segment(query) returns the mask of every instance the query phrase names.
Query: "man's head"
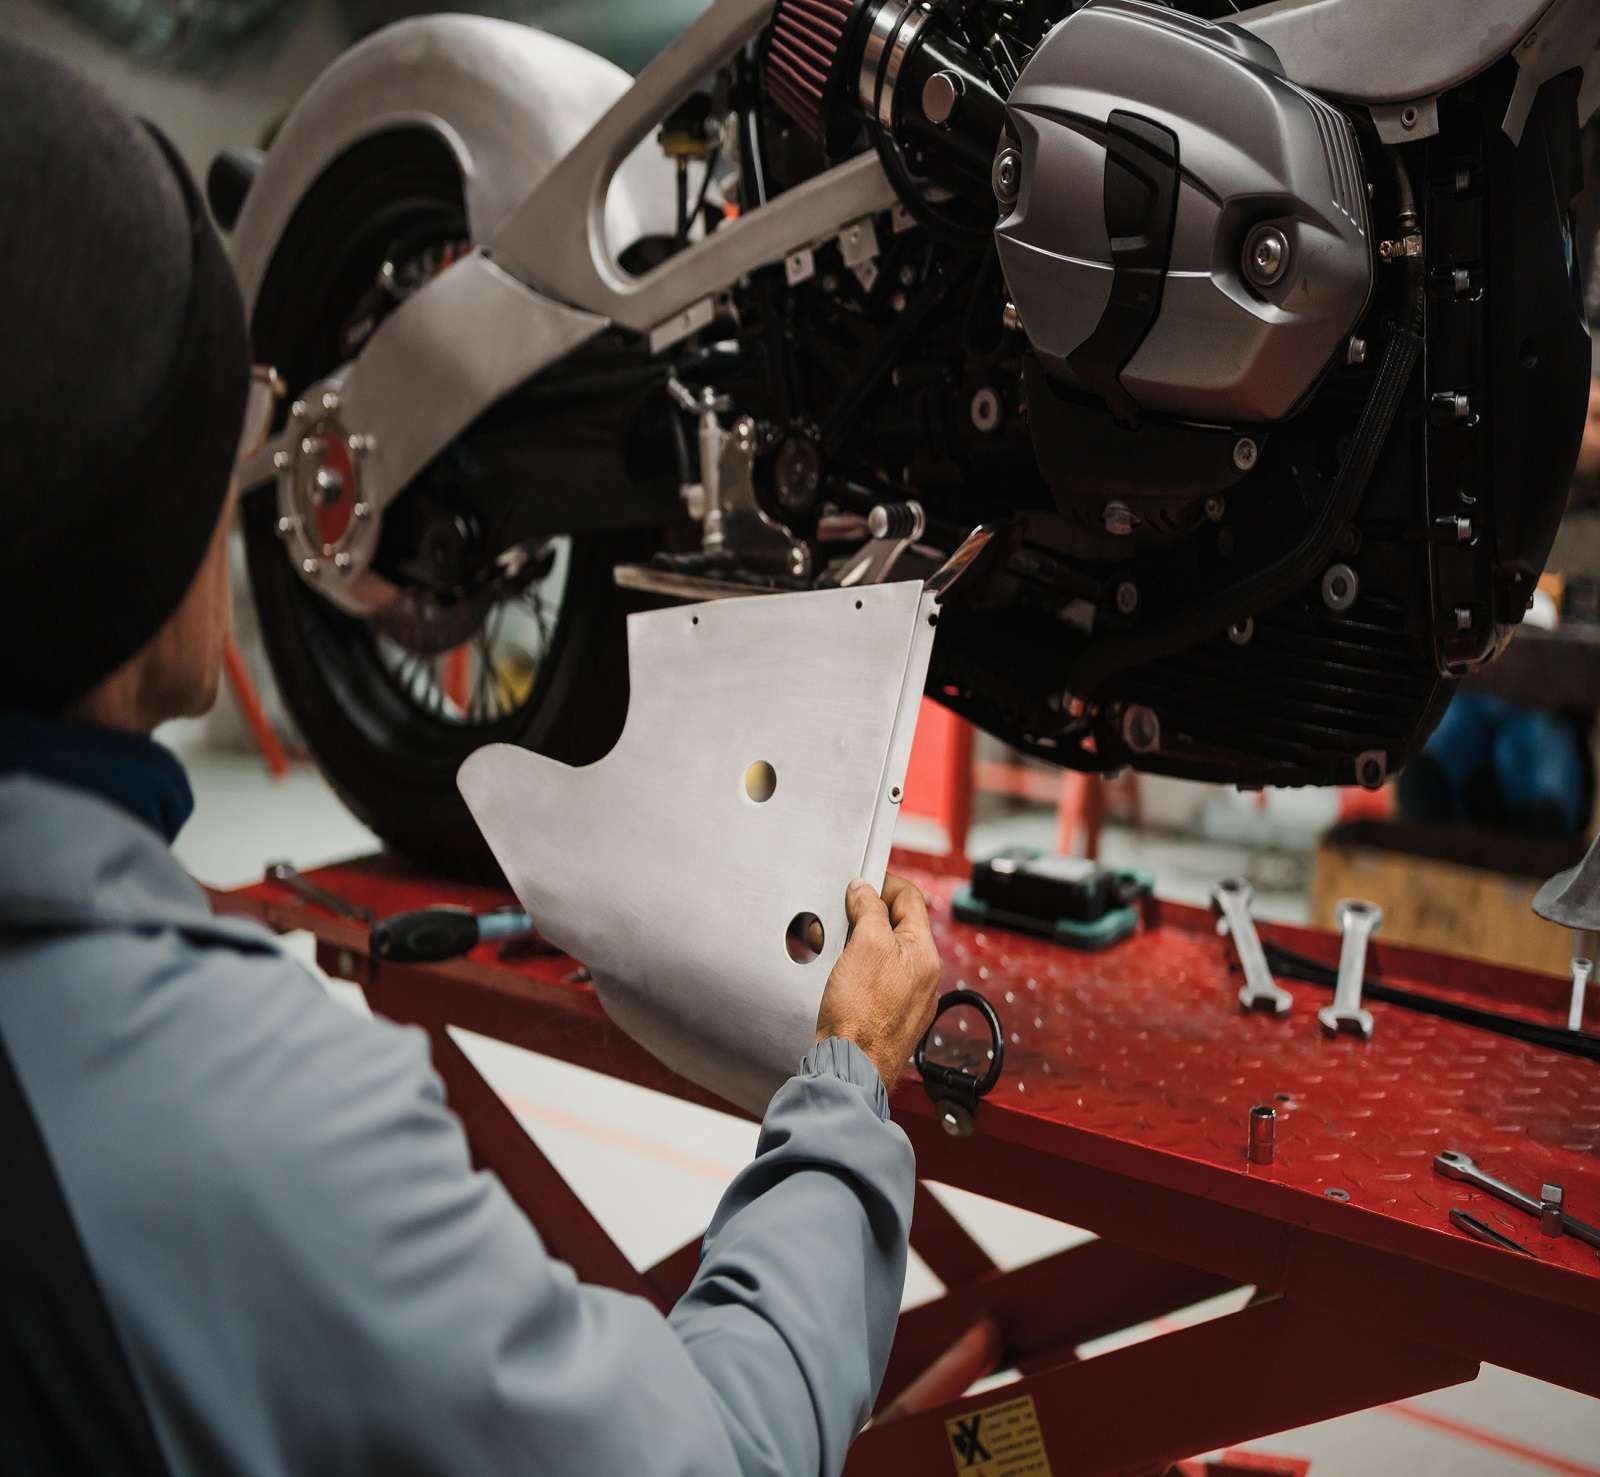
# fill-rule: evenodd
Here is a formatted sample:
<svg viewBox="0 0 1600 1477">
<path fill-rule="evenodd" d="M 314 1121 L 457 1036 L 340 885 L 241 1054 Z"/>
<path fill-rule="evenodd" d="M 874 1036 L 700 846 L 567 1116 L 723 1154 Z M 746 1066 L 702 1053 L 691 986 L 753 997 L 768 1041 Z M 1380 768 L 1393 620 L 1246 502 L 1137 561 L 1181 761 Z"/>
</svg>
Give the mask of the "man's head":
<svg viewBox="0 0 1600 1477">
<path fill-rule="evenodd" d="M 228 618 L 226 530 L 231 478 L 249 385 L 249 341 L 237 285 L 188 174 L 165 140 L 47 56 L 0 41 L 0 191 L 6 224 L 0 232 L 0 319 L 8 352 L 0 355 L 0 674 L 0 706 L 81 716 L 113 726 L 145 730 L 167 717 L 203 711 L 214 697 Z"/>
</svg>

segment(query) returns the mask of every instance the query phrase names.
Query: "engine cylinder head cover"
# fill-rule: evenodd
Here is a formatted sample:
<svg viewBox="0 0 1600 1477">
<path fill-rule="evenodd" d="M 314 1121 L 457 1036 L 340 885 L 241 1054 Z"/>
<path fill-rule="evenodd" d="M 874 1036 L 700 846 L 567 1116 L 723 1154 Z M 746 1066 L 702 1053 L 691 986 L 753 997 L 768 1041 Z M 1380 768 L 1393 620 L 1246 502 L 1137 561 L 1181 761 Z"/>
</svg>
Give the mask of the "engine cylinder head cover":
<svg viewBox="0 0 1600 1477">
<path fill-rule="evenodd" d="M 1292 414 L 1343 348 L 1369 300 L 1373 271 L 1364 173 L 1354 132 L 1344 114 L 1287 79 L 1272 49 L 1238 25 L 1213 23 L 1135 0 L 1096 0 L 1051 29 L 1030 58 L 1008 100 L 1008 129 L 1000 147 L 1020 154 L 1020 187 L 996 234 L 1005 279 L 1035 351 L 1050 375 L 1099 396 L 1126 422 L 1143 410 L 1216 424 L 1272 423 Z"/>
</svg>

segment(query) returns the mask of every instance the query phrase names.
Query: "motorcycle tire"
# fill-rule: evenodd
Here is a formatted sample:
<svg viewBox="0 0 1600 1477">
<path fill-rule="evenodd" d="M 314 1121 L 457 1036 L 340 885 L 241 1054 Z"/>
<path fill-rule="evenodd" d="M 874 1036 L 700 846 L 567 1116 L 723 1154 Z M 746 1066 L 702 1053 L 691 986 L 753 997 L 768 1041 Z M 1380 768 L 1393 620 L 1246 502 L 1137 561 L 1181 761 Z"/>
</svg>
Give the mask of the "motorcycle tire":
<svg viewBox="0 0 1600 1477">
<path fill-rule="evenodd" d="M 312 590 L 291 566 L 277 532 L 276 493 L 270 485 L 245 497 L 242 521 L 250 582 L 270 664 L 285 704 L 325 776 L 342 801 L 393 850 L 431 868 L 470 878 L 497 875 L 492 859 L 455 786 L 461 761 L 484 743 L 514 743 L 577 765 L 608 752 L 621 730 L 628 699 L 625 619 L 631 600 L 612 582 L 613 565 L 652 552 L 648 534 L 583 535 L 571 538 L 559 610 L 526 699 L 491 722 L 449 722 L 419 706 L 386 667 L 371 623 L 341 611 Z M 468 228 L 455 158 L 433 134 L 406 130 L 357 145 L 322 177 L 298 208 L 271 263 L 255 305 L 252 330 L 258 361 L 275 365 L 292 392 L 313 383 L 343 361 L 338 333 L 396 244 L 465 240 Z"/>
</svg>

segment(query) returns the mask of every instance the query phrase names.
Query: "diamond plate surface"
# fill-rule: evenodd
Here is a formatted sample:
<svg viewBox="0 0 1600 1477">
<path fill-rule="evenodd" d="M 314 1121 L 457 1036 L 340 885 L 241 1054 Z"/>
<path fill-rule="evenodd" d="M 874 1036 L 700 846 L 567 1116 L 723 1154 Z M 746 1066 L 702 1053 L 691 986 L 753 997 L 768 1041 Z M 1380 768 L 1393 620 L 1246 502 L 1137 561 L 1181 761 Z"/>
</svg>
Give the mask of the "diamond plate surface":
<svg viewBox="0 0 1600 1477">
<path fill-rule="evenodd" d="M 1536 1220 L 1480 1191 L 1434 1174 L 1431 1161 L 1444 1148 L 1466 1151 L 1488 1172 L 1536 1196 L 1543 1181 L 1563 1184 L 1570 1215 L 1600 1224 L 1600 1065 L 1371 1000 L 1374 1039 L 1323 1036 L 1315 1016 L 1333 992 L 1282 979 L 1295 1004 L 1284 1018 L 1241 1012 L 1232 945 L 1191 909 L 1162 909 L 1185 925 L 1159 924 L 1102 953 L 1079 953 L 1022 935 L 954 923 L 947 903 L 959 879 L 907 867 L 934 902 L 935 927 L 945 964 L 944 989 L 973 988 L 989 996 L 1008 1035 L 1006 1069 L 983 1111 L 999 1106 L 1040 1120 L 1184 1158 L 1453 1236 L 1447 1213 L 1459 1206 L 1534 1251 L 1541 1260 L 1600 1280 L 1600 1256 L 1573 1237 L 1543 1238 Z M 964 1010 L 945 1016 L 929 1056 L 976 1067 L 988 1044 L 977 1013 Z M 1246 1167 L 1248 1110 L 1264 1102 L 1278 1109 L 1275 1162 L 1269 1167 Z M 1517 1014 L 1558 1023 L 1553 1013 L 1524 1005 Z M 1419 984 L 1403 975 L 1385 975 L 1391 984 Z"/>
<path fill-rule="evenodd" d="M 1143 932 L 1101 954 L 1082 954 L 1018 934 L 953 922 L 948 903 L 966 868 L 898 851 L 890 869 L 917 881 L 929 897 L 944 964 L 943 988 L 971 987 L 990 997 L 1008 1033 L 1006 1071 L 982 1110 L 979 1133 L 1025 1143 L 1045 1158 L 1095 1160 L 1131 1178 L 1175 1184 L 1277 1219 L 1315 1225 L 1354 1241 L 1430 1261 L 1456 1242 L 1454 1263 L 1549 1297 L 1551 1270 L 1580 1274 L 1567 1299 L 1600 1313 L 1600 1256 L 1572 1237 L 1544 1239 L 1535 1220 L 1482 1192 L 1433 1174 L 1432 1157 L 1445 1148 L 1464 1150 L 1488 1172 L 1531 1194 L 1545 1181 L 1563 1184 L 1569 1214 L 1600 1225 L 1600 1065 L 1371 1000 L 1374 1040 L 1323 1037 L 1315 1016 L 1332 992 L 1284 980 L 1296 1003 L 1283 1020 L 1240 1012 L 1232 947 L 1197 910 L 1157 904 Z M 1551 1024 L 1566 1023 L 1562 982 L 1379 942 L 1368 968 L 1388 981 Z M 509 893 L 421 876 L 389 858 L 370 858 L 310 873 L 311 879 L 381 915 L 445 902 L 486 910 L 510 903 Z M 459 992 L 521 978 L 572 996 L 575 1016 L 599 1012 L 590 989 L 572 982 L 573 960 L 549 957 L 508 965 L 486 944 L 460 966 L 442 966 Z M 273 882 L 217 899 L 223 906 L 267 911 L 275 927 L 309 927 L 345 947 L 347 928 Z M 975 1011 L 945 1016 L 933 1057 L 979 1065 L 988 1043 Z M 1245 1165 L 1248 1110 L 1261 1102 L 1278 1108 L 1275 1161 L 1269 1168 Z M 1470 1241 L 1447 1222 L 1459 1206 L 1535 1252 L 1538 1263 Z M 1336 934 L 1266 925 L 1262 934 L 1330 963 L 1338 957 Z"/>
</svg>

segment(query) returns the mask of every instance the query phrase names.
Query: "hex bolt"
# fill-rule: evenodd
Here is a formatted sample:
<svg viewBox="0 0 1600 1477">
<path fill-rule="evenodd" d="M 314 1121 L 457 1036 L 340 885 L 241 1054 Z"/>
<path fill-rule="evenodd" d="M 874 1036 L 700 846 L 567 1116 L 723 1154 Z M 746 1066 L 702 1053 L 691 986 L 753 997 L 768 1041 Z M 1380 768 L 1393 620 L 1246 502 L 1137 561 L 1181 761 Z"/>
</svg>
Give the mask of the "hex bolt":
<svg viewBox="0 0 1600 1477">
<path fill-rule="evenodd" d="M 1368 355 L 1368 345 L 1366 340 L 1360 337 L 1352 336 L 1347 343 L 1346 356 L 1346 363 L 1351 366 L 1358 366 L 1365 363 Z"/>
<path fill-rule="evenodd" d="M 280 449 L 273 454 L 272 463 L 274 470 L 280 472 L 287 470 L 290 465 L 291 459 L 290 454 L 285 450 Z"/>
<path fill-rule="evenodd" d="M 365 520 L 371 513 L 371 509 L 370 504 L 365 501 L 357 501 L 352 508 L 352 516 L 358 520 Z"/>
<path fill-rule="evenodd" d="M 308 577 L 315 577 L 321 574 L 322 566 L 321 561 L 314 557 L 308 556 L 301 561 L 301 572 Z"/>
<path fill-rule="evenodd" d="M 295 420 L 302 420 L 306 418 L 309 408 L 306 401 L 302 399 L 295 399 L 290 406 L 290 417 Z"/>
<path fill-rule="evenodd" d="M 1236 467 L 1244 471 L 1249 471 L 1256 465 L 1259 458 L 1259 446 L 1251 437 L 1241 437 L 1235 444 L 1233 451 L 1233 460 Z"/>
<path fill-rule="evenodd" d="M 336 569 L 343 571 L 349 569 L 353 562 L 352 555 L 347 551 L 341 550 L 334 553 L 333 560 Z"/>
<path fill-rule="evenodd" d="M 1546 1183 L 1541 1186 L 1540 1197 L 1540 1222 L 1542 1234 L 1547 1237 L 1558 1237 L 1564 1234 L 1564 1188 L 1557 1184 Z"/>
<path fill-rule="evenodd" d="M 1023 325 L 1019 310 L 1013 302 L 1007 301 L 1004 306 L 1002 312 L 1002 324 L 1008 331 L 1022 331 Z"/>
<path fill-rule="evenodd" d="M 331 414 L 337 411 L 340 406 L 340 399 L 337 393 L 333 391 L 326 391 L 321 398 L 321 404 L 324 411 Z"/>
<path fill-rule="evenodd" d="M 1117 611 L 1124 616 L 1131 616 L 1137 612 L 1140 602 L 1140 595 L 1137 585 L 1131 581 L 1123 581 L 1116 587 L 1114 599 Z"/>
<path fill-rule="evenodd" d="M 1571 961 L 1571 993 L 1567 1025 L 1568 1031 L 1577 1032 L 1582 1031 L 1586 992 L 1593 970 L 1593 961 L 1584 957 L 1574 957 Z"/>
<path fill-rule="evenodd" d="M 1261 1166 L 1272 1165 L 1275 1157 L 1276 1108 L 1271 1105 L 1263 1104 L 1251 1108 L 1248 1121 L 1247 1159 L 1250 1164 Z"/>
<path fill-rule="evenodd" d="M 279 538 L 287 539 L 293 532 L 296 526 L 295 520 L 288 516 L 280 516 L 276 523 L 276 532 Z"/>
<path fill-rule="evenodd" d="M 1207 520 L 1214 523 L 1221 521 L 1226 514 L 1226 500 L 1218 494 L 1206 497 L 1202 505 L 1204 514 Z"/>
</svg>

